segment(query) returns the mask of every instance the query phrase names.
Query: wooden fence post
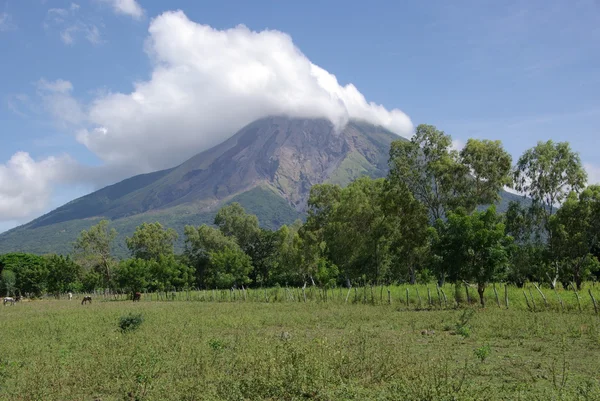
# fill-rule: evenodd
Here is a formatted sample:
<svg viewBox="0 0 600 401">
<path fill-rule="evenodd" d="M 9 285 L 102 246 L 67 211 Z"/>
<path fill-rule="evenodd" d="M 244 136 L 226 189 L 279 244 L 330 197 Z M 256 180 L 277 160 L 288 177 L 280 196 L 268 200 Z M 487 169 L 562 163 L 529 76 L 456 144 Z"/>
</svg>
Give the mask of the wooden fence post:
<svg viewBox="0 0 600 401">
<path fill-rule="evenodd" d="M 494 282 L 493 284 L 493 288 L 495 295 L 495 297 L 498 307 L 501 308 L 501 305 L 499 299 L 498 293 L 496 288 L 496 284 Z"/>
<path fill-rule="evenodd" d="M 580 298 L 576 290 L 575 284 L 571 283 L 571 286 L 576 296 L 576 297 L 578 304 L 579 310 L 581 313 L 582 309 L 580 299 Z"/>
<path fill-rule="evenodd" d="M 528 309 L 532 310 L 531 309 L 531 307 L 525 291 L 524 289 L 523 292 L 527 305 Z"/>
<path fill-rule="evenodd" d="M 416 291 L 419 304 L 419 308 L 423 307 L 422 306 L 422 301 L 417 287 L 416 289 L 415 287 Z"/>
<path fill-rule="evenodd" d="M 530 287 L 529 290 L 530 294 L 533 307 L 534 313 L 536 310 L 536 306 L 533 295 Z"/>
<path fill-rule="evenodd" d="M 465 282 L 464 286 L 465 285 L 466 294 L 468 306 L 469 305 L 471 304 L 471 300 L 468 288 L 468 286 Z"/>
<path fill-rule="evenodd" d="M 547 300 L 545 296 L 537 284 L 533 283 L 533 284 L 542 297 L 544 301 L 546 308 L 548 308 L 548 304 Z"/>
<path fill-rule="evenodd" d="M 589 294 L 592 300 L 595 312 L 595 314 L 598 314 L 598 309 L 596 301 L 592 293 L 591 289 L 588 289 Z"/>
<path fill-rule="evenodd" d="M 561 312 L 564 312 L 564 305 L 562 300 L 557 291 L 556 286 L 554 286 L 554 291 L 561 307 Z"/>
<path fill-rule="evenodd" d="M 508 289 L 508 286 L 509 285 L 505 284 L 505 305 L 507 310 L 509 307 Z"/>
</svg>

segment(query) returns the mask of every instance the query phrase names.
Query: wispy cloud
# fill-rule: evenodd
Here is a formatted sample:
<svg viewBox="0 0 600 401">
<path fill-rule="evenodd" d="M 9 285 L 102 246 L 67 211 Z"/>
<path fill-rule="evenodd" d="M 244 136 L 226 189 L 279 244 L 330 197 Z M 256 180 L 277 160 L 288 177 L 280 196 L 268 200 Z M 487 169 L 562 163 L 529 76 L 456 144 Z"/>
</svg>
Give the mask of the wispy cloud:
<svg viewBox="0 0 600 401">
<path fill-rule="evenodd" d="M 97 24 L 91 21 L 80 12 L 81 6 L 76 3 L 72 3 L 68 8 L 52 8 L 47 11 L 46 18 L 43 25 L 45 29 L 49 31 L 54 30 L 58 30 L 60 39 L 67 45 L 74 45 L 81 37 L 90 43 L 96 45 L 103 43 L 100 30 Z"/>
<path fill-rule="evenodd" d="M 0 15 L 0 32 L 3 32 L 12 30 L 16 29 L 16 25 L 13 21 L 12 16 L 6 12 L 1 12 Z"/>
<path fill-rule="evenodd" d="M 136 0 L 99 0 L 100 2 L 108 4 L 112 7 L 113 11 L 117 14 L 126 15 L 130 16 L 135 19 L 141 19 L 144 14 L 144 10 Z"/>
<path fill-rule="evenodd" d="M 588 183 L 591 184 L 600 184 L 600 166 L 590 163 L 585 163 L 584 166 L 588 174 Z"/>
</svg>

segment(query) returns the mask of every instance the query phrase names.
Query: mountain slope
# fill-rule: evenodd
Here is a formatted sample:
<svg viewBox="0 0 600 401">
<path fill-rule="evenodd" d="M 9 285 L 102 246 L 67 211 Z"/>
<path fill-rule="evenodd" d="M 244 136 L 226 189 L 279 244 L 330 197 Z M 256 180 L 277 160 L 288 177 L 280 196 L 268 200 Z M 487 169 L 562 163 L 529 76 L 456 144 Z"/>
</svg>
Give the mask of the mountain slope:
<svg viewBox="0 0 600 401">
<path fill-rule="evenodd" d="M 274 228 L 303 216 L 310 188 L 314 184 L 328 182 L 345 185 L 362 174 L 380 178 L 386 174 L 389 144 L 399 137 L 383 128 L 360 122 L 351 122 L 338 133 L 328 120 L 296 119 L 281 117 L 270 117 L 253 122 L 219 145 L 195 156 L 175 168 L 133 177 L 75 200 L 27 224 L 0 235 L 0 252 L 21 251 L 40 253 L 54 252 L 65 253 L 71 251 L 71 245 L 81 230 L 87 228 L 103 218 L 111 219 L 115 228 L 120 232 L 116 252 L 122 255 L 125 251 L 122 239 L 144 221 L 158 221 L 177 230 L 181 235 L 186 224 L 210 223 L 220 205 L 238 200 L 248 211 L 257 215 L 262 225 Z"/>
</svg>

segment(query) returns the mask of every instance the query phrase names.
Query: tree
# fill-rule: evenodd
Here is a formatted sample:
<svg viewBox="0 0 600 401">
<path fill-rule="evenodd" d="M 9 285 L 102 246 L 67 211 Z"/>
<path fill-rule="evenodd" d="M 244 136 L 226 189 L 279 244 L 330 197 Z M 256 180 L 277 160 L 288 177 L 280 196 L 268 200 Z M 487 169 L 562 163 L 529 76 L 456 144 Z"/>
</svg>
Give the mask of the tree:
<svg viewBox="0 0 600 401">
<path fill-rule="evenodd" d="M 101 220 L 98 224 L 93 226 L 88 230 L 83 230 L 74 245 L 75 252 L 80 258 L 88 263 L 93 267 L 98 267 L 102 272 L 104 276 L 105 284 L 110 286 L 112 279 L 111 271 L 114 264 L 114 260 L 111 255 L 111 246 L 118 232 L 114 229 L 109 229 L 109 224 L 108 220 Z"/>
<path fill-rule="evenodd" d="M 469 139 L 460 153 L 460 164 L 465 168 L 456 170 L 462 172 L 455 182 L 464 186 L 458 190 L 462 197 L 461 205 L 470 213 L 479 205 L 485 205 L 494 204 L 501 199 L 500 192 L 504 186 L 512 185 L 511 171 L 512 167 L 512 157 L 504 149 L 500 141 Z"/>
<path fill-rule="evenodd" d="M 446 217 L 449 212 L 464 208 L 468 213 L 472 213 L 478 205 L 493 204 L 499 200 L 501 188 L 512 183 L 510 174 L 512 158 L 504 149 L 500 141 L 470 139 L 460 153 L 452 149 L 452 138 L 434 126 L 421 124 L 417 128 L 415 134 L 410 141 L 399 140 L 392 143 L 389 161 L 390 170 L 388 178 L 391 183 L 401 183 L 406 186 L 413 196 L 425 206 L 432 221 Z"/>
<path fill-rule="evenodd" d="M 296 220 L 292 225 L 288 226 L 285 225 L 280 228 L 279 233 L 281 237 L 281 242 L 279 252 L 279 258 L 275 271 L 271 272 L 272 281 L 276 283 L 291 283 L 301 285 L 304 278 L 302 272 L 303 261 L 302 240 L 299 233 L 302 227 L 302 221 Z"/>
<path fill-rule="evenodd" d="M 573 281 L 580 290 L 583 281 L 599 268 L 599 263 L 596 257 L 592 255 L 593 248 L 598 245 L 600 238 L 600 186 L 590 186 L 578 195 L 573 191 L 562 206 L 550 220 L 551 257 L 559 268 L 559 276 L 564 286 Z"/>
<path fill-rule="evenodd" d="M 540 142 L 533 148 L 526 151 L 519 159 L 514 174 L 514 185 L 516 190 L 523 193 L 533 201 L 532 207 L 538 207 L 547 218 L 554 213 L 554 209 L 565 200 L 568 194 L 573 191 L 578 192 L 584 188 L 588 176 L 583 168 L 578 153 L 572 151 L 568 142 L 555 143 L 550 140 L 546 142 Z"/>
<path fill-rule="evenodd" d="M 137 227 L 135 232 L 131 238 L 126 238 L 126 244 L 131 253 L 134 258 L 149 260 L 158 260 L 159 256 L 164 255 L 174 255 L 174 242 L 178 238 L 178 234 L 172 229 L 164 229 L 160 223 L 157 222 L 152 224 L 144 222 L 141 226 Z"/>
<path fill-rule="evenodd" d="M 2 287 L 6 292 L 6 296 L 14 295 L 16 287 L 16 276 L 13 271 L 8 269 L 3 269 L 1 275 L 1 279 Z"/>
<path fill-rule="evenodd" d="M 260 229 L 259 233 L 256 237 L 254 244 L 248 250 L 248 256 L 250 256 L 253 268 L 250 278 L 253 282 L 265 285 L 270 285 L 275 283 L 271 279 L 277 274 L 278 266 L 281 261 L 281 257 L 280 253 L 283 241 L 287 235 L 287 226 L 277 231 L 273 231 L 265 229 Z"/>
<path fill-rule="evenodd" d="M 14 272 L 15 276 L 15 286 L 14 291 L 23 294 L 29 294 L 32 296 L 41 296 L 46 289 L 48 274 L 45 258 L 37 255 L 22 253 L 8 253 L 0 256 L 0 267 L 2 271 L 7 270 Z"/>
<path fill-rule="evenodd" d="M 248 276 L 252 269 L 251 258 L 243 252 L 239 247 L 227 247 L 218 251 L 213 251 L 209 253 L 210 261 L 206 281 L 208 285 L 220 288 L 230 288 L 235 285 L 242 285 L 247 284 L 251 281 Z"/>
<path fill-rule="evenodd" d="M 180 262 L 172 255 L 160 255 L 158 259 L 150 264 L 150 271 L 151 279 L 150 283 L 153 288 L 160 291 L 164 291 L 176 288 L 188 288 L 194 281 L 194 269 L 185 264 Z"/>
<path fill-rule="evenodd" d="M 485 211 L 471 214 L 450 213 L 446 222 L 439 219 L 436 223 L 437 235 L 434 241 L 433 250 L 439 262 L 437 268 L 443 270 L 449 279 L 455 282 L 460 281 L 476 281 L 481 305 L 485 306 L 484 292 L 488 282 L 502 277 L 505 272 L 508 261 L 507 247 L 513 239 L 505 234 L 505 227 L 496 211 L 493 205 Z"/>
<path fill-rule="evenodd" d="M 236 238 L 238 244 L 244 251 L 248 251 L 255 242 L 260 233 L 259 223 L 256 216 L 247 213 L 239 203 L 235 202 L 220 209 L 215 218 L 214 223 L 225 236 Z"/>
<path fill-rule="evenodd" d="M 115 280 L 120 288 L 132 294 L 147 289 L 149 282 L 151 265 L 154 261 L 136 258 L 125 260 L 120 262 L 116 269 L 115 275 L 116 279 Z"/>
<path fill-rule="evenodd" d="M 457 160 L 457 152 L 452 150 L 452 138 L 432 125 L 421 124 L 417 127 L 414 135 L 410 141 L 398 140 L 392 143 L 389 156 L 389 181 L 398 182 L 405 184 L 414 197 L 424 204 L 428 211 L 430 217 L 434 221 L 445 216 L 450 209 L 453 196 L 453 183 L 451 178 L 458 167 Z"/>
<path fill-rule="evenodd" d="M 69 256 L 65 257 L 61 255 L 52 255 L 46 258 L 46 263 L 48 270 L 47 291 L 56 295 L 69 291 L 74 291 L 75 289 L 80 287 L 82 275 L 83 275 L 82 267 L 73 261 Z"/>
<path fill-rule="evenodd" d="M 206 285 L 207 273 L 210 266 L 211 256 L 211 252 L 216 252 L 221 251 L 227 248 L 236 249 L 240 249 L 235 238 L 226 236 L 218 229 L 205 225 L 198 227 L 186 226 L 184 231 L 185 233 L 185 242 L 184 257 L 187 264 L 195 269 L 197 283 L 201 286 Z"/>
<path fill-rule="evenodd" d="M 550 255 L 556 253 L 552 248 L 557 243 L 551 239 L 553 233 L 550 226 L 550 218 L 554 213 L 557 206 L 561 204 L 571 192 L 578 192 L 584 188 L 587 176 L 580 159 L 579 155 L 571 150 L 570 145 L 566 142 L 555 143 L 550 140 L 546 142 L 538 142 L 536 146 L 526 151 L 519 159 L 514 172 L 514 185 L 515 189 L 531 199 L 531 213 L 539 218 L 538 231 L 538 237 L 543 238 L 548 247 L 547 251 Z M 545 269 L 553 288 L 560 275 L 560 266 L 555 258 Z"/>
<path fill-rule="evenodd" d="M 527 280 L 541 281 L 547 273 L 545 259 L 545 245 L 540 237 L 538 227 L 540 223 L 540 217 L 537 209 L 533 208 L 525 207 L 519 202 L 511 201 L 509 205 L 504 217 L 506 230 L 506 234 L 511 236 L 514 241 L 510 248 L 510 268 L 507 276 L 508 281 L 522 287 Z"/>
</svg>

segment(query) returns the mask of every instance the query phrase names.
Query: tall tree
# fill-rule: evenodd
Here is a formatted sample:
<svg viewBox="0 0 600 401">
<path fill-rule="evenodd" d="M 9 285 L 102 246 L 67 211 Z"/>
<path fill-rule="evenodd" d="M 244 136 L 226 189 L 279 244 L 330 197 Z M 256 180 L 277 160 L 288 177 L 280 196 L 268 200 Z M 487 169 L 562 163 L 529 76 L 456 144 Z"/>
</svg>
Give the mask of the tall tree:
<svg viewBox="0 0 600 401">
<path fill-rule="evenodd" d="M 74 291 L 80 287 L 83 271 L 81 266 L 76 263 L 68 256 L 65 257 L 61 255 L 52 255 L 46 258 L 46 263 L 48 270 L 47 291 L 56 295 L 69 291 Z"/>
<path fill-rule="evenodd" d="M 452 138 L 432 125 L 421 124 L 416 128 L 416 132 L 410 141 L 398 140 L 393 142 L 390 149 L 389 166 L 389 180 L 404 183 L 415 197 L 425 205 L 430 216 L 433 221 L 446 215 L 450 208 L 454 195 L 452 177 L 458 168 L 457 157 L 457 152 L 452 150 Z"/>
<path fill-rule="evenodd" d="M 446 221 L 438 220 L 436 224 L 438 235 L 434 241 L 433 250 L 439 262 L 437 268 L 442 269 L 449 279 L 455 282 L 460 281 L 472 281 L 476 282 L 481 305 L 485 306 L 484 293 L 488 282 L 502 277 L 506 270 L 508 259 L 507 247 L 513 239 L 505 234 L 505 227 L 501 220 L 501 216 L 496 214 L 495 206 L 492 206 L 485 211 L 471 214 L 450 213 Z"/>
<path fill-rule="evenodd" d="M 14 271 L 7 269 L 3 269 L 0 276 L 0 281 L 2 285 L 2 291 L 8 296 L 15 295 L 16 285 L 16 276 Z"/>
<path fill-rule="evenodd" d="M 555 208 L 565 200 L 569 193 L 573 191 L 578 192 L 584 188 L 587 179 L 587 175 L 582 165 L 579 155 L 571 149 L 568 142 L 555 143 L 551 140 L 545 142 L 540 142 L 534 147 L 526 151 L 519 159 L 514 174 L 514 184 L 516 190 L 523 193 L 533 201 L 533 206 L 542 209 L 542 212 L 548 216 L 554 214 Z"/>
<path fill-rule="evenodd" d="M 511 157 L 504 149 L 500 141 L 470 139 L 460 153 L 452 148 L 452 138 L 433 126 L 421 124 L 417 127 L 416 132 L 410 141 L 399 140 L 392 143 L 389 160 L 390 170 L 388 178 L 391 182 L 404 184 L 417 200 L 426 207 L 432 221 L 445 217 L 449 212 L 464 208 L 468 213 L 472 213 L 478 205 L 492 204 L 500 199 L 500 192 L 504 186 L 511 184 Z"/>
<path fill-rule="evenodd" d="M 112 278 L 112 268 L 115 262 L 111 254 L 111 247 L 113 242 L 117 235 L 117 231 L 113 228 L 109 228 L 109 220 L 103 220 L 93 226 L 88 230 L 83 230 L 80 234 L 74 245 L 76 255 L 93 267 L 97 267 L 101 270 L 105 280 L 105 284 L 110 286 Z"/>
<path fill-rule="evenodd" d="M 564 286 L 573 281 L 579 290 L 585 279 L 589 278 L 590 274 L 598 269 L 599 263 L 596 257 L 592 255 L 593 249 L 598 245 L 600 238 L 600 186 L 590 186 L 578 195 L 572 192 L 562 206 L 550 220 L 550 229 L 552 234 L 550 238 L 551 244 L 551 256 L 559 268 L 559 276 Z"/>
<path fill-rule="evenodd" d="M 195 269 L 197 282 L 200 286 L 208 285 L 214 285 L 215 270 L 211 264 L 213 256 L 218 253 L 226 253 L 229 255 L 234 252 L 240 253 L 244 253 L 238 244 L 235 238 L 226 236 L 218 229 L 205 225 L 199 227 L 185 226 L 185 246 L 184 255 L 187 263 Z"/>
<path fill-rule="evenodd" d="M 235 285 L 244 285 L 250 283 L 249 275 L 252 269 L 251 259 L 238 247 L 227 247 L 221 250 L 210 252 L 210 261 L 206 281 L 209 286 L 213 286 L 221 288 L 230 288 Z"/>
<path fill-rule="evenodd" d="M 460 153 L 460 163 L 464 168 L 455 169 L 461 173 L 455 182 L 464 186 L 457 191 L 462 199 L 462 205 L 468 212 L 472 212 L 479 205 L 494 204 L 501 199 L 500 192 L 504 186 L 510 186 L 512 182 L 511 172 L 512 168 L 512 158 L 509 153 L 505 151 L 500 141 L 469 139 Z"/>
<path fill-rule="evenodd" d="M 555 253 L 553 248 L 557 242 L 551 239 L 553 233 L 550 226 L 550 217 L 554 214 L 556 209 L 566 198 L 572 192 L 580 192 L 585 186 L 587 175 L 582 165 L 579 155 L 571 149 L 569 143 L 565 142 L 556 143 L 550 140 L 546 142 L 538 142 L 536 146 L 526 151 L 518 160 L 514 173 L 514 185 L 515 189 L 531 199 L 531 213 L 539 218 L 538 231 L 538 236 L 544 239 L 548 247 L 547 251 L 550 255 Z M 549 261 L 545 268 L 550 284 L 554 287 L 560 275 L 560 267 L 558 261 L 554 259 Z"/>
<path fill-rule="evenodd" d="M 220 209 L 217 213 L 214 222 L 225 236 L 236 238 L 239 245 L 246 252 L 255 242 L 260 233 L 259 223 L 256 216 L 246 213 L 245 209 L 239 203 L 235 202 Z"/>
<path fill-rule="evenodd" d="M 512 237 L 514 241 L 510 249 L 510 266 L 507 278 L 509 281 L 519 286 L 523 286 L 527 280 L 540 281 L 544 280 L 548 274 L 546 270 L 546 252 L 545 245 L 538 229 L 540 222 L 540 216 L 537 209 L 523 206 L 521 202 L 511 201 L 504 216 L 506 229 L 506 233 Z"/>
<path fill-rule="evenodd" d="M 172 229 L 165 229 L 159 222 L 155 223 L 143 223 L 141 226 L 137 227 L 135 232 L 131 238 L 126 238 L 126 244 L 131 253 L 134 258 L 149 260 L 157 260 L 162 255 L 174 255 L 174 242 L 178 238 L 178 234 Z"/>
</svg>

